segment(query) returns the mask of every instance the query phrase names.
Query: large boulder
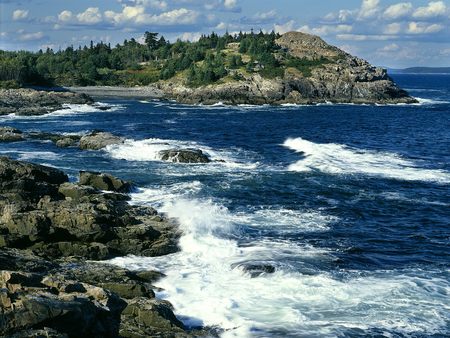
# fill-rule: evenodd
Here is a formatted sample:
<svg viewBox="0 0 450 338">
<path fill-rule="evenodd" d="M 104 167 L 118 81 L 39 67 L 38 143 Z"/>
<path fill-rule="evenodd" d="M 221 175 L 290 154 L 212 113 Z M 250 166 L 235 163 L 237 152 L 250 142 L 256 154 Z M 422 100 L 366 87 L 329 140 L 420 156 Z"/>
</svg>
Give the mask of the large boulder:
<svg viewBox="0 0 450 338">
<path fill-rule="evenodd" d="M 201 150 L 197 149 L 171 149 L 169 150 L 163 150 L 159 152 L 161 160 L 173 162 L 178 163 L 207 163 L 211 162 L 207 155 Z"/>
<path fill-rule="evenodd" d="M 87 185 L 96 188 L 96 189 L 124 193 L 132 191 L 132 183 L 128 182 L 115 177 L 109 174 L 100 173 L 96 172 L 80 171 L 79 183 L 82 185 Z"/>
<path fill-rule="evenodd" d="M 106 146 L 111 145 L 121 144 L 125 142 L 125 139 L 107 132 L 95 131 L 80 138 L 80 148 L 84 150 L 99 150 L 106 147 Z"/>
<path fill-rule="evenodd" d="M 11 127 L 0 127 L 0 142 L 10 142 L 23 141 L 24 139 L 21 131 L 15 128 Z"/>
</svg>

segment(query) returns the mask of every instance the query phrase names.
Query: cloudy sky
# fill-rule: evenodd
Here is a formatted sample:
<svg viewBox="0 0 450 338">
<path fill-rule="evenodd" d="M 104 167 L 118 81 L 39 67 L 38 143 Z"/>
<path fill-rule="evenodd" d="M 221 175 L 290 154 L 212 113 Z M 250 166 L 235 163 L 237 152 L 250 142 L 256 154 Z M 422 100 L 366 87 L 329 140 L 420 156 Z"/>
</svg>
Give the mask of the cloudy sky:
<svg viewBox="0 0 450 338">
<path fill-rule="evenodd" d="M 57 49 L 72 45 L 88 44 L 90 40 L 117 43 L 131 37 L 139 39 L 146 30 L 160 32 L 172 41 L 178 38 L 194 40 L 201 34 L 213 31 L 221 33 L 226 32 L 247 31 L 251 29 L 275 30 L 281 33 L 296 30 L 319 35 L 328 42 L 379 65 L 393 67 L 402 67 L 419 65 L 450 66 L 450 0 L 368 0 L 192 0 L 22 0 L 0 0 L 0 49 L 16 50 L 21 49 L 35 50 L 48 47 Z"/>
</svg>

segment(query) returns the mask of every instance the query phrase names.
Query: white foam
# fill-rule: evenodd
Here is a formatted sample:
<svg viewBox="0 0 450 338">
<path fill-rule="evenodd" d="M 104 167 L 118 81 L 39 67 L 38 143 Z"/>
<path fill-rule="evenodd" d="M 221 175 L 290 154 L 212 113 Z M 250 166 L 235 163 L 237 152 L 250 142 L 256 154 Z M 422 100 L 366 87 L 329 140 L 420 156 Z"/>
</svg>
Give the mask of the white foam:
<svg viewBox="0 0 450 338">
<path fill-rule="evenodd" d="M 289 269 L 289 261 L 300 262 L 311 260 L 328 260 L 333 258 L 328 251 L 291 242 L 267 239 L 240 246 L 237 240 L 241 235 L 239 222 L 244 217 L 232 213 L 222 205 L 210 199 L 186 199 L 175 194 L 163 203 L 162 210 L 172 217 L 176 217 L 184 234 L 180 240 L 181 252 L 167 256 L 147 258 L 131 256 L 113 259 L 112 263 L 132 269 L 155 269 L 163 272 L 168 276 L 155 284 L 163 290 L 157 296 L 167 299 L 174 305 L 176 314 L 180 316 L 187 325 L 204 325 L 219 326 L 225 330 L 223 337 L 253 337 L 256 329 L 262 336 L 283 335 L 279 332 L 289 332 L 291 336 L 337 336 L 349 328 L 397 330 L 406 333 L 426 333 L 443 332 L 446 327 L 446 315 L 450 309 L 447 299 L 450 287 L 446 280 L 433 277 L 427 271 L 423 276 L 383 271 L 364 276 L 356 274 L 342 281 L 325 272 L 317 271 L 312 274 L 305 274 Z M 253 263 L 274 264 L 277 272 L 253 278 L 240 267 L 245 262 Z M 248 215 L 244 220 L 249 218 L 256 222 L 261 213 L 255 212 L 256 216 Z M 262 222 L 269 220 L 264 212 Z M 290 227 L 291 220 L 284 225 Z"/>
<path fill-rule="evenodd" d="M 26 151 L 14 150 L 10 150 L 8 151 L 0 151 L 0 154 L 11 154 L 18 155 L 18 160 L 25 161 L 34 160 L 32 159 L 47 160 L 56 160 L 60 158 L 60 155 L 56 153 L 48 151 Z"/>
<path fill-rule="evenodd" d="M 212 163 L 208 164 L 208 167 L 221 167 L 245 169 L 254 169 L 259 166 L 259 162 L 253 162 L 248 159 L 249 154 L 239 149 L 221 149 L 217 150 L 207 146 L 191 141 L 183 141 L 163 139 L 153 138 L 138 141 L 129 139 L 122 144 L 118 145 L 109 145 L 104 149 L 112 158 L 119 159 L 124 159 L 130 161 L 161 161 L 161 157 L 160 152 L 164 150 L 177 149 L 184 149 L 193 148 L 202 150 L 211 159 Z"/>
<path fill-rule="evenodd" d="M 28 119 L 32 120 L 37 119 L 45 119 L 55 117 L 74 115 L 90 113 L 97 112 L 109 112 L 118 111 L 124 109 L 123 105 L 116 104 L 112 104 L 97 102 L 93 105 L 83 104 L 62 104 L 63 108 L 46 114 L 40 115 L 32 115 L 30 116 L 11 114 L 1 117 L 4 119 Z M 101 109 L 105 107 L 110 107 L 107 110 Z"/>
<path fill-rule="evenodd" d="M 302 153 L 305 157 L 297 162 L 289 166 L 287 170 L 301 172 L 307 172 L 317 170 L 325 173 L 334 174 L 361 174 L 388 177 L 400 180 L 417 181 L 426 181 L 444 183 L 450 183 L 450 173 L 444 170 L 421 168 L 418 163 L 408 159 L 403 158 L 394 153 L 374 151 L 362 149 L 352 148 L 345 145 L 331 143 L 325 144 L 314 143 L 300 138 L 289 138 L 284 142 L 284 146 L 297 152 Z"/>
<path fill-rule="evenodd" d="M 412 105 L 427 105 L 444 104 L 448 104 L 450 103 L 449 101 L 439 100 L 430 99 L 417 97 L 413 97 L 419 102 Z"/>
</svg>

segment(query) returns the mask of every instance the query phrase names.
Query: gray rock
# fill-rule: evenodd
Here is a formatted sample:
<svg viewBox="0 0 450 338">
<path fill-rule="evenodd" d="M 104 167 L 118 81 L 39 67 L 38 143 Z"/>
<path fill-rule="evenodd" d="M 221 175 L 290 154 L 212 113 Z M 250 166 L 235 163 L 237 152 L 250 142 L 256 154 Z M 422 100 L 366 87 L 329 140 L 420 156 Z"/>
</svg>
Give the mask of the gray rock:
<svg viewBox="0 0 450 338">
<path fill-rule="evenodd" d="M 11 127 L 0 127 L 0 142 L 10 142 L 23 141 L 24 139 L 21 131 L 15 128 Z"/>
<path fill-rule="evenodd" d="M 88 95 L 70 92 L 42 91 L 31 89 L 22 89 L 0 89 L 0 115 L 15 113 L 17 115 L 43 115 L 63 108 L 63 104 L 92 104 L 93 100 Z"/>
<path fill-rule="evenodd" d="M 91 186 L 97 189 L 110 191 L 117 192 L 130 192 L 132 189 L 132 183 L 117 178 L 109 174 L 100 173 L 96 172 L 80 171 L 79 184 L 84 185 Z"/>
<path fill-rule="evenodd" d="M 90 134 L 81 137 L 80 142 L 80 148 L 84 150 L 99 150 L 109 145 L 113 145 L 120 144 L 124 143 L 125 139 L 121 137 L 119 137 L 107 132 L 99 132 L 95 131 Z"/>
<path fill-rule="evenodd" d="M 210 161 L 207 155 L 198 149 L 172 149 L 170 150 L 163 150 L 159 152 L 159 154 L 162 160 L 167 161 L 178 163 L 209 163 Z"/>
</svg>

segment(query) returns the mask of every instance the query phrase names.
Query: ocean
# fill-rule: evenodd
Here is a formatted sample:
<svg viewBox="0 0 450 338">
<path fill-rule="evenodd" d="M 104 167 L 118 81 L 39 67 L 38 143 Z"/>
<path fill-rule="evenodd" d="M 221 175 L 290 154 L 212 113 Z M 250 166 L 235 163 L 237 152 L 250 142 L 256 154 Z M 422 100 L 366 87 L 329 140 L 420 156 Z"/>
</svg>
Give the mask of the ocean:
<svg viewBox="0 0 450 338">
<path fill-rule="evenodd" d="M 123 145 L 109 146 L 103 151 L 82 151 L 77 148 L 59 148 L 49 141 L 31 140 L 0 145 L 0 155 L 61 168 L 75 181 L 79 170 L 103 171 L 136 183 L 131 203 L 151 205 L 177 221 L 183 231 L 179 253 L 156 258 L 124 257 L 113 259 L 112 263 L 132 269 L 155 269 L 167 275 L 156 284 L 158 296 L 171 301 L 177 315 L 186 325 L 218 327 L 223 337 L 449 337 L 450 331 L 450 75 L 398 75 L 393 79 L 421 102 L 413 105 L 342 105 L 326 104 L 311 106 L 190 106 L 161 101 L 102 100 L 113 108 L 109 112 L 80 104 L 40 117 L 2 116 L 0 123 L 23 130 L 83 134 L 98 128 L 127 138 Z M 160 161 L 158 151 L 173 148 L 198 148 L 208 154 L 214 162 L 207 164 L 177 164 Z M 249 266 L 262 271 L 248 271 Z"/>
</svg>

